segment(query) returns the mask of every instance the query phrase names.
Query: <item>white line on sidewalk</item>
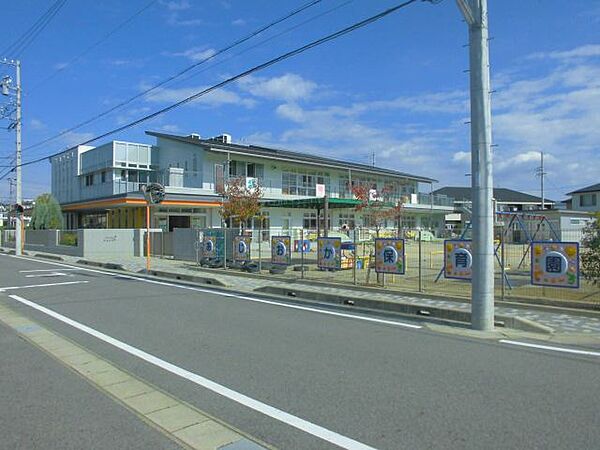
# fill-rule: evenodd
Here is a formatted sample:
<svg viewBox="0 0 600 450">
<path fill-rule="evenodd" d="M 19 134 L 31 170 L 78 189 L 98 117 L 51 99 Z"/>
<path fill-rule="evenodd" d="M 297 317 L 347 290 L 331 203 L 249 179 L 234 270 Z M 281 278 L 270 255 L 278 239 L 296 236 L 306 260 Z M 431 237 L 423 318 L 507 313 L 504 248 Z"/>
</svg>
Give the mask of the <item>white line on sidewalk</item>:
<svg viewBox="0 0 600 450">
<path fill-rule="evenodd" d="M 199 375 L 182 368 L 94 329 L 17 295 L 9 295 L 10 298 L 35 309 L 94 337 L 132 355 L 161 368 L 166 371 L 188 380 L 227 398 L 286 424 L 345 449 L 360 450 L 375 450 L 374 448 L 298 417 L 247 396 Z"/>
<path fill-rule="evenodd" d="M 336 312 L 323 309 L 304 306 L 293 305 L 291 304 L 231 293 L 214 290 L 182 285 L 168 282 L 147 279 L 129 275 L 119 274 L 94 269 L 82 268 L 77 269 L 111 276 L 118 276 L 122 278 L 130 279 L 148 283 L 188 290 L 227 297 L 231 297 L 250 301 L 293 309 L 302 310 L 321 314 L 354 319 L 369 322 L 415 329 L 421 329 L 423 326 L 390 320 L 374 318 L 360 315 Z M 34 260 L 30 258 L 15 256 L 12 257 L 62 267 L 74 268 L 72 266 L 48 261 Z"/>
<path fill-rule="evenodd" d="M 518 346 L 546 350 L 575 354 L 581 355 L 592 356 L 600 356 L 600 352 L 559 347 L 537 344 L 528 343 L 516 341 L 508 340 L 499 340 L 500 343 Z"/>
<path fill-rule="evenodd" d="M 48 287 L 55 286 L 70 285 L 87 283 L 90 281 L 72 281 L 72 282 L 50 283 L 46 284 L 30 285 L 21 286 L 5 287 L 0 287 L 0 292 L 6 291 L 9 290 L 15 290 L 31 288 Z"/>
</svg>

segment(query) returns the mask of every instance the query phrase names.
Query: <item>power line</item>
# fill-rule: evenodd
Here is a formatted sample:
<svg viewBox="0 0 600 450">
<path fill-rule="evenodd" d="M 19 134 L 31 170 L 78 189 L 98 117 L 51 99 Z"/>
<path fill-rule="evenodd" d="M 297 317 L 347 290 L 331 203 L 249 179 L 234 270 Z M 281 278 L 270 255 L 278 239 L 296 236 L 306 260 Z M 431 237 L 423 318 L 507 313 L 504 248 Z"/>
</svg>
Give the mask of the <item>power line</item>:
<svg viewBox="0 0 600 450">
<path fill-rule="evenodd" d="M 52 20 L 68 0 L 56 0 L 44 14 L 12 44 L 7 47 L 2 54 L 8 55 L 11 54 L 14 58 L 18 58 Z"/>
<path fill-rule="evenodd" d="M 48 142 L 56 139 L 93 122 L 123 107 L 181 76 L 193 69 L 213 59 L 219 55 L 243 43 L 274 26 L 321 2 L 323 0 L 312 0 L 297 8 L 289 13 L 235 41 L 218 50 L 213 54 L 185 68 L 173 75 L 133 96 L 102 112 L 80 123 L 53 136 L 31 145 L 25 148 L 25 151 L 42 145 Z"/>
<path fill-rule="evenodd" d="M 82 142 L 77 145 L 85 145 L 95 141 L 125 130 L 140 124 L 177 108 L 234 82 L 251 74 L 269 67 L 275 64 L 345 35 L 379 20 L 420 0 L 408 0 L 368 18 L 304 45 L 265 62 L 200 91 L 184 99 L 129 123 Z M 61 153 L 61 151 L 49 155 L 22 163 L 21 166 L 26 166 L 38 163 L 48 159 Z"/>
<path fill-rule="evenodd" d="M 66 69 L 72 66 L 75 62 L 98 46 L 104 42 L 131 22 L 156 3 L 159 0 L 152 0 L 132 15 L 105 34 L 105 35 L 78 54 L 65 64 L 57 69 L 48 76 L 36 84 L 30 91 L 31 93 Z"/>
</svg>

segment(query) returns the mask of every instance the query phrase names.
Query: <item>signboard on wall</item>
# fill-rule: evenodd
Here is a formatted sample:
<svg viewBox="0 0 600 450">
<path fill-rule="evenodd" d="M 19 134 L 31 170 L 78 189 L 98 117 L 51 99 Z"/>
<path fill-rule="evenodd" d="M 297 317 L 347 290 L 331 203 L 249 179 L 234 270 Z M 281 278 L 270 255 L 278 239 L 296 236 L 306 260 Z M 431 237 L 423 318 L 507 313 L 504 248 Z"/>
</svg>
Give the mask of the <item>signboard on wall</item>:
<svg viewBox="0 0 600 450">
<path fill-rule="evenodd" d="M 444 277 L 448 278 L 468 280 L 472 279 L 472 264 L 473 260 L 472 255 L 472 240 L 444 240 Z"/>
<path fill-rule="evenodd" d="M 217 253 L 217 247 L 216 236 L 207 236 L 205 235 L 203 239 L 202 256 L 208 258 L 212 258 L 216 257 Z"/>
<path fill-rule="evenodd" d="M 375 269 L 377 273 L 401 274 L 405 273 L 405 244 L 404 239 L 394 239 L 377 238 L 375 241 Z"/>
<path fill-rule="evenodd" d="M 271 260 L 272 264 L 283 265 L 291 265 L 291 236 L 272 236 L 271 241 Z"/>
<path fill-rule="evenodd" d="M 574 288 L 579 288 L 580 283 L 579 276 L 579 244 L 576 242 L 532 242 L 531 246 L 531 283 L 535 285 L 555 287 Z"/>
<path fill-rule="evenodd" d="M 244 236 L 235 236 L 233 239 L 233 257 L 234 261 L 250 261 L 250 251 L 252 238 Z"/>
<path fill-rule="evenodd" d="M 316 196 L 317 198 L 321 198 L 325 197 L 325 192 L 326 194 L 325 188 L 325 184 L 316 184 Z"/>
<path fill-rule="evenodd" d="M 318 251 L 317 249 L 318 257 L 318 267 L 322 269 L 341 269 L 341 238 L 337 238 L 319 237 L 317 243 Z"/>
</svg>

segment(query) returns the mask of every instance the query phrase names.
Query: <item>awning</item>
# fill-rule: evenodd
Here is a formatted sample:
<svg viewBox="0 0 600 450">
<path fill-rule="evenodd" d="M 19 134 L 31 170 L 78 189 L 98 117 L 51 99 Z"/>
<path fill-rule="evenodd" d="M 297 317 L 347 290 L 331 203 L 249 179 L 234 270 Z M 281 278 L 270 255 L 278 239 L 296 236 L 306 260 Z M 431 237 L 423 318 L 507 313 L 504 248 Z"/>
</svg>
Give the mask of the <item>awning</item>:
<svg viewBox="0 0 600 450">
<path fill-rule="evenodd" d="M 305 199 L 285 200 L 268 200 L 261 203 L 261 207 L 274 208 L 291 208 L 314 209 L 324 209 L 324 198 L 309 198 Z M 352 199 L 328 198 L 328 207 L 331 209 L 343 209 L 354 208 L 362 203 L 360 200 Z"/>
</svg>

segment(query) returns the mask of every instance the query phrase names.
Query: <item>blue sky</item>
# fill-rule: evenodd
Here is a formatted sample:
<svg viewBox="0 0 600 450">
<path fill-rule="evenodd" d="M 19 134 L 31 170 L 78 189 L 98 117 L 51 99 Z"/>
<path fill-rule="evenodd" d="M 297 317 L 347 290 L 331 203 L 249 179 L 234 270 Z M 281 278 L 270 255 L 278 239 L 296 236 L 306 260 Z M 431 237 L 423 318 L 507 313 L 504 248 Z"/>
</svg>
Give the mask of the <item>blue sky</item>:
<svg viewBox="0 0 600 450">
<path fill-rule="evenodd" d="M 152 129 L 184 134 L 196 132 L 207 138 L 227 131 L 236 142 L 269 145 L 368 163 L 374 151 L 377 165 L 437 178 L 437 186 L 469 184 L 469 164 L 468 81 L 467 29 L 453 0 L 444 0 L 440 4 L 416 3 L 372 25 L 286 61 L 152 121 L 111 138 L 154 143 L 143 131 Z M 493 96 L 495 156 L 494 185 L 539 194 L 539 181 L 534 175 L 541 149 L 546 152 L 547 196 L 560 201 L 570 190 L 600 181 L 600 0 L 489 0 Z M 150 1 L 70 0 L 21 57 L 23 66 L 24 110 L 23 142 L 25 148 L 100 113 L 216 50 L 300 6 L 306 1 L 228 0 L 160 0 L 74 63 L 69 62 Z M 153 111 L 277 55 L 397 4 L 393 1 L 323 0 L 317 5 L 191 72 L 192 76 L 176 81 L 119 111 L 45 145 L 23 152 L 25 161 L 63 149 Z M 2 43 L 11 43 L 52 4 L 52 0 L 23 0 L 3 5 Z M 45 162 L 24 169 L 24 194 L 29 197 L 50 189 L 50 165 Z M 4 130 L 0 135 L 0 156 L 12 153 L 14 136 Z M 0 181 L 0 197 L 8 196 L 8 182 Z M 57 69 L 63 69 L 48 81 L 42 82 Z"/>
</svg>

